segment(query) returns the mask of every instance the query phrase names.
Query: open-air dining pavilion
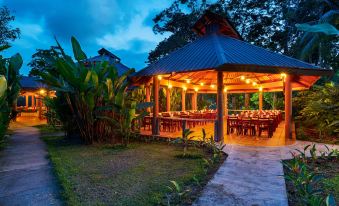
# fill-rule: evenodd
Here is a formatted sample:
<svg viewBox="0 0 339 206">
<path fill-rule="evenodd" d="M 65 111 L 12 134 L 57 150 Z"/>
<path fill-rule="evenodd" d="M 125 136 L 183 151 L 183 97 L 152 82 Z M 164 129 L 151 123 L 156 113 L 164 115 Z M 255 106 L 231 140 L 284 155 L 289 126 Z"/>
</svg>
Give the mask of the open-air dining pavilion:
<svg viewBox="0 0 339 206">
<path fill-rule="evenodd" d="M 190 128 L 201 133 L 201 128 L 205 128 L 209 134 L 213 134 L 216 141 L 222 141 L 226 143 L 245 144 L 263 144 L 277 138 L 273 143 L 267 144 L 272 146 L 283 145 L 293 143 L 292 100 L 292 91 L 309 89 L 321 76 L 331 74 L 333 70 L 321 68 L 287 56 L 272 52 L 243 41 L 240 35 L 227 19 L 207 11 L 196 23 L 193 29 L 200 37 L 196 40 L 171 53 L 136 73 L 133 77 L 135 84 L 145 85 L 146 93 L 146 102 L 151 102 L 151 90 L 154 104 L 152 114 L 143 121 L 142 134 L 163 137 L 179 137 L 183 128 Z M 228 100 L 227 96 L 232 93 L 259 93 L 259 110 L 243 112 L 238 116 L 229 116 L 227 105 Z M 284 111 L 263 111 L 263 92 L 284 92 L 285 107 Z M 213 93 L 217 95 L 217 109 L 213 111 L 197 111 L 197 97 L 198 93 Z M 170 90 L 175 87 L 181 88 L 182 96 L 182 111 L 170 111 Z M 166 87 L 166 112 L 159 114 L 159 87 Z M 188 112 L 185 106 L 186 96 L 190 92 L 192 107 Z M 268 134 L 263 139 L 262 131 Z"/>
</svg>

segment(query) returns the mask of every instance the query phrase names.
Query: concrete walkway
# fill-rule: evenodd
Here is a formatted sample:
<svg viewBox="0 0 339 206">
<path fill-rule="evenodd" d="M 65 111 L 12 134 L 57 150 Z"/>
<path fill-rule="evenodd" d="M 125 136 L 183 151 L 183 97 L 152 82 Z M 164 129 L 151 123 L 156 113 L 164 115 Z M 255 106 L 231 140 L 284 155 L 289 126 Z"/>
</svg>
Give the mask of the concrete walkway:
<svg viewBox="0 0 339 206">
<path fill-rule="evenodd" d="M 285 183 L 283 176 L 283 168 L 281 162 L 284 159 L 291 159 L 291 151 L 298 149 L 303 150 L 304 146 L 313 143 L 309 142 L 298 141 L 293 145 L 282 147 L 254 147 L 248 146 L 226 145 L 225 150 L 230 156 L 219 169 L 213 178 L 204 189 L 203 193 L 194 205 L 202 205 L 206 206 L 219 205 L 239 205 L 253 206 L 255 205 L 284 206 L 288 205 Z M 316 144 L 318 150 L 325 151 L 326 149 L 323 144 Z M 335 148 L 339 149 L 339 146 L 327 145 L 331 148 Z"/>
<path fill-rule="evenodd" d="M 15 131 L 11 137 L 8 146 L 2 151 L 0 151 L 0 205 L 61 205 L 60 198 L 56 180 L 52 173 L 52 169 L 47 158 L 46 159 L 47 152 L 44 143 L 39 139 L 40 134 L 38 129 L 30 126 L 16 124 L 14 127 Z"/>
</svg>

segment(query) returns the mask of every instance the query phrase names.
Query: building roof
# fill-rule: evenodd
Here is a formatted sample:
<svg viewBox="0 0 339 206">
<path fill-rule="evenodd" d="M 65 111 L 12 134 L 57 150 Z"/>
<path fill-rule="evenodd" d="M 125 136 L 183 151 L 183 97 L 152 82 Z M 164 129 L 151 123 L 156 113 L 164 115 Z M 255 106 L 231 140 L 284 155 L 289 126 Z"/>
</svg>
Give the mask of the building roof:
<svg viewBox="0 0 339 206">
<path fill-rule="evenodd" d="M 21 76 L 20 80 L 20 84 L 22 89 L 34 90 L 42 88 L 46 88 L 47 86 L 38 80 L 40 80 L 40 79 L 36 77 L 22 76 Z"/>
<path fill-rule="evenodd" d="M 103 48 L 99 50 L 98 49 L 98 54 L 100 55 L 87 59 L 86 62 L 90 62 L 91 63 L 107 61 L 108 62 L 116 67 L 118 71 L 118 74 L 121 75 L 128 71 L 129 69 L 128 67 L 121 63 L 121 59 L 112 53 L 107 50 Z"/>
</svg>

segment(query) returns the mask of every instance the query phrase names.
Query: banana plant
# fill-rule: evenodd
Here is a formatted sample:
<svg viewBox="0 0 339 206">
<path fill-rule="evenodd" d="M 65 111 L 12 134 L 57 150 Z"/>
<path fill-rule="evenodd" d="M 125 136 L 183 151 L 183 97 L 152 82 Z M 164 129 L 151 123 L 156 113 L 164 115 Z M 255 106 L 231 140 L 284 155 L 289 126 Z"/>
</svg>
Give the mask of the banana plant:
<svg viewBox="0 0 339 206">
<path fill-rule="evenodd" d="M 19 71 L 22 65 L 22 59 L 19 53 L 9 58 L 5 58 L 0 54 L 0 145 L 2 144 L 4 135 L 11 119 L 15 118 L 16 114 L 15 106 L 17 98 L 19 94 L 20 89 L 20 85 L 19 80 L 20 80 Z M 8 48 L 8 46 L 0 47 L 0 52 Z"/>
</svg>

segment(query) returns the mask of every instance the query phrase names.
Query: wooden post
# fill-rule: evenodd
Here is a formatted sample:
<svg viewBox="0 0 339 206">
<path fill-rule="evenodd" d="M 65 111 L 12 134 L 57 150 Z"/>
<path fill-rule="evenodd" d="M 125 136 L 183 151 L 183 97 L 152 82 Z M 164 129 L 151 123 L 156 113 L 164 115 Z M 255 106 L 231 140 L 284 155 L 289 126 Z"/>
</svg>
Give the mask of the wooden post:
<svg viewBox="0 0 339 206">
<path fill-rule="evenodd" d="M 259 91 L 259 109 L 260 111 L 263 110 L 263 92 L 261 91 Z"/>
<path fill-rule="evenodd" d="M 28 95 L 27 94 L 25 96 L 26 104 L 25 105 L 27 110 L 28 108 Z"/>
<path fill-rule="evenodd" d="M 292 90 L 291 83 L 292 79 L 291 75 L 287 75 L 285 81 L 285 139 L 293 137 L 292 136 Z"/>
<path fill-rule="evenodd" d="M 192 110 L 197 110 L 197 94 L 198 94 L 195 90 L 192 96 Z"/>
<path fill-rule="evenodd" d="M 169 112 L 171 111 L 171 106 L 170 108 L 171 104 L 170 106 L 171 97 L 170 88 L 166 88 L 166 111 Z"/>
<path fill-rule="evenodd" d="M 150 86 L 148 83 L 145 88 L 146 90 L 146 97 L 145 102 L 150 102 L 151 101 Z M 147 112 L 151 112 L 151 108 L 147 108 Z"/>
<path fill-rule="evenodd" d="M 35 106 L 35 96 L 33 95 L 31 95 L 31 100 L 32 104 L 31 102 L 33 109 Z"/>
<path fill-rule="evenodd" d="M 154 92 L 153 90 L 154 98 L 153 116 L 152 127 L 152 134 L 155 135 L 159 135 L 159 123 L 158 119 L 159 111 L 159 81 L 157 77 L 158 76 L 153 76 L 153 86 Z"/>
<path fill-rule="evenodd" d="M 181 103 L 182 105 L 182 111 L 185 111 L 185 101 L 186 93 L 184 89 L 182 89 L 181 97 L 182 101 Z"/>
<path fill-rule="evenodd" d="M 245 108 L 248 109 L 249 109 L 250 95 L 249 93 L 245 93 Z"/>
<path fill-rule="evenodd" d="M 217 127 L 217 140 L 219 141 L 223 141 L 224 129 L 224 117 L 223 112 L 224 114 L 224 110 L 225 104 L 224 106 L 223 89 L 223 73 L 222 71 L 218 71 L 217 76 L 217 120 L 218 124 Z"/>
<path fill-rule="evenodd" d="M 224 107 L 225 111 L 224 109 L 224 115 L 227 116 L 228 116 L 228 93 L 226 90 L 224 93 L 224 101 L 225 109 Z"/>
</svg>

